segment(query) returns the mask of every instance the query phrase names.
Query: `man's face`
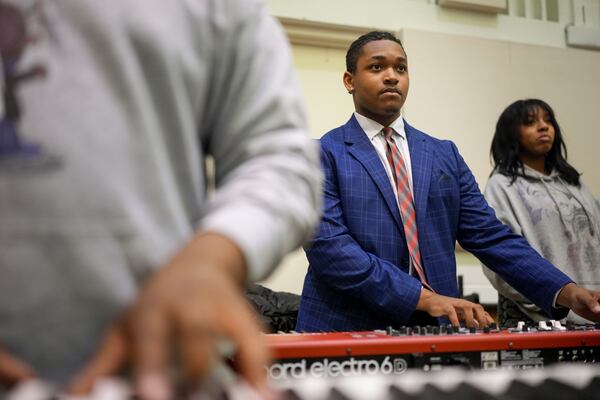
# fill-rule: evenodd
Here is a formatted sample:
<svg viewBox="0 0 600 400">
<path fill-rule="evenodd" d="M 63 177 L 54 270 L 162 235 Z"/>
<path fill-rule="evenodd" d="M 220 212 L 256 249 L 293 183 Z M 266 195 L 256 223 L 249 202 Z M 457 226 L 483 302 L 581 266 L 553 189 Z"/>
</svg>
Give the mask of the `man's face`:
<svg viewBox="0 0 600 400">
<path fill-rule="evenodd" d="M 397 118 L 404 103 L 409 89 L 409 79 L 406 55 L 403 49 L 398 43 L 388 40 L 370 41 L 362 47 L 362 51 L 357 61 L 356 71 L 352 73 L 347 71 L 344 75 L 344 84 L 347 90 L 352 93 L 356 111 L 360 114 L 376 121 L 383 125 L 387 126 Z"/>
</svg>

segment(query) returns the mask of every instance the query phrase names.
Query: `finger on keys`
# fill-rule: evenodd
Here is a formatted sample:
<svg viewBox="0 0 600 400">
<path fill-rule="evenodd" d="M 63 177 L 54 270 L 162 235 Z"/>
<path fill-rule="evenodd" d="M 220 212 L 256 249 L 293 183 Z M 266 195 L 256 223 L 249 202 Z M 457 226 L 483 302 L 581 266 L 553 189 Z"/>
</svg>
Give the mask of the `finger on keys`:
<svg viewBox="0 0 600 400">
<path fill-rule="evenodd" d="M 263 397 L 266 400 L 274 398 L 274 395 L 268 386 L 265 366 L 269 364 L 270 356 L 264 341 L 264 337 L 260 332 L 259 325 L 245 303 L 240 305 L 239 317 L 242 321 L 245 320 L 245 326 L 249 327 L 248 331 L 239 327 L 243 324 L 237 325 L 234 320 L 227 321 L 227 328 L 230 336 L 237 345 L 236 352 L 236 364 L 241 374 L 249 384 L 255 388 Z"/>
<path fill-rule="evenodd" d="M 456 327 L 460 326 L 460 322 L 455 308 L 452 306 L 451 305 L 448 309 L 447 314 L 448 319 L 453 327 Z"/>
<path fill-rule="evenodd" d="M 590 290 L 589 292 L 592 298 L 591 305 L 592 303 L 591 309 L 594 313 L 599 314 L 600 314 L 600 292 L 596 291 L 592 291 Z"/>
<path fill-rule="evenodd" d="M 470 306 L 470 304 L 467 304 L 463 309 L 463 317 L 465 321 L 465 325 L 468 327 L 473 327 L 475 326 L 474 319 L 473 310 Z"/>
<path fill-rule="evenodd" d="M 34 370 L 27 364 L 23 361 L 13 356 L 1 348 L 0 349 L 0 380 L 9 384 L 13 384 L 36 376 Z"/>
<path fill-rule="evenodd" d="M 172 386 L 167 372 L 170 355 L 170 340 L 171 334 L 169 326 L 168 314 L 164 308 L 143 300 L 132 311 L 130 318 L 130 337 L 135 378 L 135 391 L 142 400 L 164 400 L 171 399 L 173 394 Z"/>
<path fill-rule="evenodd" d="M 210 371 L 216 363 L 218 355 L 216 353 L 216 346 L 219 336 L 213 329 L 205 325 L 204 321 L 199 321 L 191 324 L 189 320 L 184 322 L 185 326 L 180 329 L 180 346 L 181 358 L 183 362 L 183 370 L 186 384 L 192 386 L 196 386 L 208 376 Z"/>
<path fill-rule="evenodd" d="M 99 349 L 90 362 L 78 373 L 75 376 L 66 387 L 65 392 L 71 395 L 85 395 L 91 392 L 94 384 L 101 378 L 117 374 L 124 365 L 128 357 L 128 345 L 123 324 L 125 322 L 120 320 L 111 326 L 104 338 Z"/>
<path fill-rule="evenodd" d="M 495 323 L 495 321 L 492 317 L 488 312 L 484 313 L 486 314 L 487 323 L 486 326 L 488 326 L 494 323 Z"/>
<path fill-rule="evenodd" d="M 597 298 L 596 298 L 592 295 L 585 299 L 586 304 L 589 309 L 594 313 L 600 315 L 600 304 Z"/>
<path fill-rule="evenodd" d="M 487 326 L 491 323 L 490 320 L 491 318 L 489 314 L 485 311 L 481 305 L 477 305 L 475 308 L 475 322 L 477 323 L 477 327 L 480 327 Z"/>
</svg>

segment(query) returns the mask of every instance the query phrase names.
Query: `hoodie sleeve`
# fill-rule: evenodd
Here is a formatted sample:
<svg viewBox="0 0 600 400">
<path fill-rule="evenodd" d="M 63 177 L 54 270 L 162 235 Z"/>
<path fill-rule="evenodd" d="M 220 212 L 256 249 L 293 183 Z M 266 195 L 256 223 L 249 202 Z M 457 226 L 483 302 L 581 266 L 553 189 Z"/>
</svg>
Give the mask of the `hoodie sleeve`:
<svg viewBox="0 0 600 400">
<path fill-rule="evenodd" d="M 489 180 L 484 191 L 484 196 L 489 205 L 493 208 L 498 219 L 509 227 L 515 234 L 522 235 L 522 230 L 517 213 L 515 209 L 515 205 L 511 199 L 511 190 L 515 190 L 513 185 L 510 184 L 510 179 L 504 176 L 495 173 Z M 492 285 L 500 294 L 516 303 L 523 312 L 535 320 L 540 318 L 543 314 L 543 311 L 511 286 L 497 274 L 482 264 L 482 268 L 484 273 Z"/>
<path fill-rule="evenodd" d="M 311 235 L 320 215 L 321 193 L 321 174 L 319 166 L 318 146 L 308 135 L 303 99 L 293 68 L 290 48 L 284 33 L 275 19 L 269 15 L 263 3 L 250 1 L 246 7 L 225 10 L 232 13 L 241 12 L 236 26 L 220 33 L 211 104 L 214 116 L 208 148 L 215 161 L 216 192 L 202 220 L 201 229 L 218 232 L 232 239 L 243 250 L 248 266 L 249 281 L 264 279 L 288 252 L 298 247 Z M 219 1 L 218 6 L 223 7 L 236 3 Z"/>
</svg>

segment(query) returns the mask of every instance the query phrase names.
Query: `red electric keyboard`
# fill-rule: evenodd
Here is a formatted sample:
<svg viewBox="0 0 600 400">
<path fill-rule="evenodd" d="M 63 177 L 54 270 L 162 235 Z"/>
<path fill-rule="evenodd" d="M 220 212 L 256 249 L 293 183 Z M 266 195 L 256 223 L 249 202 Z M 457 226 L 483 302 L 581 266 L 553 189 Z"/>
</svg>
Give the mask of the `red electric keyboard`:
<svg viewBox="0 0 600 400">
<path fill-rule="evenodd" d="M 600 400 L 600 325 L 571 326 L 567 329 L 553 323 L 532 328 L 523 326 L 509 330 L 488 329 L 484 330 L 455 329 L 450 327 L 416 327 L 363 332 L 299 333 L 265 335 L 275 360 L 267 369 L 271 385 L 282 391 L 281 400 L 432 400 L 436 399 L 469 400 Z M 33 380 L 24 383 L 8 393 L 0 393 L 0 397 L 10 400 L 73 400 L 74 398 L 61 395 L 53 385 Z M 208 391 L 204 388 L 186 398 L 197 400 L 264 400 L 248 386 L 233 380 L 220 388 Z M 135 398 L 128 383 L 117 379 L 108 379 L 99 383 L 86 400 L 129 400 Z"/>
<path fill-rule="evenodd" d="M 275 360 L 268 370 L 270 381 L 311 377 L 324 378 L 342 376 L 375 375 L 399 375 L 412 368 L 427 371 L 439 370 L 449 366 L 460 366 L 468 369 L 537 368 L 560 362 L 600 363 L 600 329 L 593 325 L 574 327 L 570 330 L 553 330 L 550 325 L 545 330 L 523 327 L 507 330 L 477 330 L 430 327 L 404 328 L 400 330 L 357 332 L 278 334 L 267 335 L 267 342 Z"/>
<path fill-rule="evenodd" d="M 553 321 L 533 327 L 521 326 L 508 330 L 488 329 L 480 330 L 446 327 L 421 327 L 394 329 L 383 331 L 322 333 L 299 333 L 267 335 L 267 342 L 276 360 L 268 369 L 269 380 L 274 386 L 284 391 L 284 400 L 430 400 L 434 399 L 475 400 L 561 400 L 579 399 L 600 400 L 600 330 L 598 325 L 569 326 L 568 330 Z"/>
</svg>

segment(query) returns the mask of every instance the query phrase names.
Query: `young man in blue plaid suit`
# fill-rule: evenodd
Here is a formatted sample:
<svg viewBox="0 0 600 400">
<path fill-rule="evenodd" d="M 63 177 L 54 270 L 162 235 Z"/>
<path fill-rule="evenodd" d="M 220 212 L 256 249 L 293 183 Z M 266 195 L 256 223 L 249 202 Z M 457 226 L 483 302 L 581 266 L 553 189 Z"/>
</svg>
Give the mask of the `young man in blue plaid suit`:
<svg viewBox="0 0 600 400">
<path fill-rule="evenodd" d="M 468 326 L 485 326 L 493 321 L 480 305 L 458 298 L 455 252 L 456 241 L 556 320 L 566 316 L 569 308 L 588 319 L 600 321 L 600 293 L 583 289 L 543 258 L 523 239 L 497 220 L 493 211 L 486 203 L 470 170 L 452 142 L 436 139 L 410 126 L 400 115 L 409 87 L 407 58 L 400 41 L 388 32 L 372 32 L 358 38 L 350 47 L 346 56 L 347 70 L 344 74 L 344 85 L 353 98 L 356 112 L 346 124 L 327 133 L 321 140 L 321 160 L 325 175 L 324 196 L 324 213 L 318 230 L 306 249 L 309 265 L 304 285 L 296 330 L 302 331 L 344 331 L 367 330 L 394 326 L 437 323 L 448 320 L 454 325 L 464 322 Z M 418 243 L 417 262 L 407 243 L 400 205 L 406 198 L 399 198 L 387 152 L 394 145 L 403 158 L 416 217 Z M 414 273 L 419 260 L 425 275 L 422 280 Z M 389 148 L 383 131 L 392 132 L 394 141 Z"/>
</svg>

